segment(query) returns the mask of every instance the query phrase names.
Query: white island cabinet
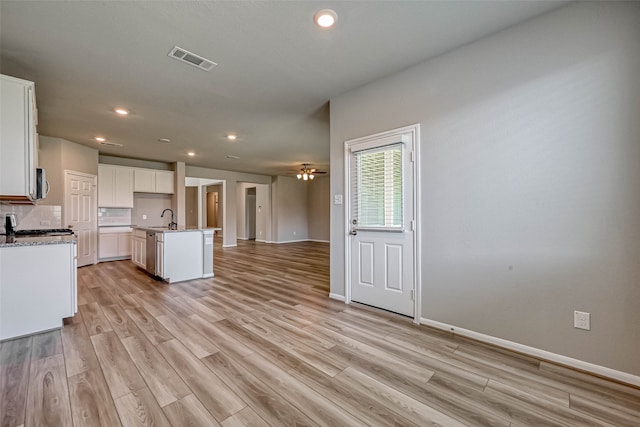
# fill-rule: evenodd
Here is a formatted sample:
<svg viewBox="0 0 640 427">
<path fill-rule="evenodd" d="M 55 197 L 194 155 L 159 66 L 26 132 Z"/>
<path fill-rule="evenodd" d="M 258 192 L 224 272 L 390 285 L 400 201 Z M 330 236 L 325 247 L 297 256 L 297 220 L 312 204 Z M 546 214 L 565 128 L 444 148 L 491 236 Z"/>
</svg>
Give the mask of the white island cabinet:
<svg viewBox="0 0 640 427">
<path fill-rule="evenodd" d="M 147 227 L 134 227 L 134 245 L 132 261 L 137 265 L 145 269 L 151 274 L 170 283 L 212 277 L 214 256 L 213 249 L 213 234 L 216 228 L 204 229 L 190 229 L 180 228 L 176 230 L 171 230 L 163 228 Z M 148 252 L 150 243 L 155 250 L 155 257 Z M 142 252 L 145 256 L 137 256 L 137 252 Z M 149 234 L 153 240 L 149 242 Z M 135 249 L 140 245 L 140 250 Z M 147 260 L 151 255 L 151 261 Z M 142 240 L 144 235 L 146 240 Z M 139 243 L 135 243 L 138 238 Z"/>
<path fill-rule="evenodd" d="M 13 240 L 0 236 L 0 341 L 62 327 L 62 319 L 74 316 L 77 311 L 77 278 L 76 243 L 74 237 L 17 238 Z"/>
</svg>

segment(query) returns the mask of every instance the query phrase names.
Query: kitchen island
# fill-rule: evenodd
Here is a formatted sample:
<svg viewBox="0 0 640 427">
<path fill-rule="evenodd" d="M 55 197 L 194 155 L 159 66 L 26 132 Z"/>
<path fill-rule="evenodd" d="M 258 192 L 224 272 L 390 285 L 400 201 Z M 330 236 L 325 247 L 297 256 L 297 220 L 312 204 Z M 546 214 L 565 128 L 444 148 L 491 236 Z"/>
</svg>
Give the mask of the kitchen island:
<svg viewBox="0 0 640 427">
<path fill-rule="evenodd" d="M 167 227 L 155 227 L 133 226 L 132 262 L 156 277 L 170 283 L 203 278 L 213 277 L 214 273 L 213 268 L 214 263 L 213 242 L 213 233 L 221 228 L 194 229 L 182 227 L 171 229 Z"/>
</svg>

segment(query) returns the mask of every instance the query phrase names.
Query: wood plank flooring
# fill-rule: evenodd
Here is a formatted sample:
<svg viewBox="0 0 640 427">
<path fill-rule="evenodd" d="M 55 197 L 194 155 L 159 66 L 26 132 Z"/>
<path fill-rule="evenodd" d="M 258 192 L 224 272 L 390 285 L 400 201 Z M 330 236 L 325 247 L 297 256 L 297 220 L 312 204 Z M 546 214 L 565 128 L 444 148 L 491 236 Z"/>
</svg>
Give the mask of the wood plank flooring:
<svg viewBox="0 0 640 427">
<path fill-rule="evenodd" d="M 255 427 L 274 426 L 640 426 L 640 390 L 412 324 L 411 319 L 358 305 L 347 305 L 329 299 L 329 245 L 311 242 L 277 245 L 240 241 L 238 248 L 223 248 L 216 238 L 215 278 L 168 285 L 154 280 L 127 260 L 79 268 L 79 313 L 59 330 L 0 343 L 0 427 L 11 426 L 250 426 Z"/>
</svg>

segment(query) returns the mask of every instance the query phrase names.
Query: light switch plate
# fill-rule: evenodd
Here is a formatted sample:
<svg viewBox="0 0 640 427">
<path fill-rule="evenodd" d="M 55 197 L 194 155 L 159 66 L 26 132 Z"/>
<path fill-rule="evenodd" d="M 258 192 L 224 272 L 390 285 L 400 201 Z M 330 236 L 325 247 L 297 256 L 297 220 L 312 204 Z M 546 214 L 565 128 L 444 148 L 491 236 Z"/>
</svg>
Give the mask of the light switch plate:
<svg viewBox="0 0 640 427">
<path fill-rule="evenodd" d="M 342 200 L 342 195 L 334 195 L 334 204 L 337 205 L 342 205 L 343 201 Z"/>
</svg>

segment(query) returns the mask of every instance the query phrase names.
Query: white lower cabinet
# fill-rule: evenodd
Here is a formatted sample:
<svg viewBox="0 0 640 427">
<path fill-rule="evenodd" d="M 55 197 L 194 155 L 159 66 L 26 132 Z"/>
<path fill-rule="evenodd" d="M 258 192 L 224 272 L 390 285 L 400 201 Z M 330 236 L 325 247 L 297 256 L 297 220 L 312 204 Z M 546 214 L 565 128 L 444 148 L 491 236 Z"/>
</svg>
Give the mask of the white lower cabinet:
<svg viewBox="0 0 640 427">
<path fill-rule="evenodd" d="M 132 238 L 132 253 L 131 258 L 133 263 L 140 267 L 144 269 L 146 268 L 146 232 L 143 230 L 134 230 Z"/>
<path fill-rule="evenodd" d="M 156 244 L 156 275 L 164 279 L 164 233 L 157 233 L 156 236 L 157 239 Z"/>
<path fill-rule="evenodd" d="M 61 327 L 63 318 L 74 316 L 77 311 L 77 246 L 75 242 L 56 244 L 47 244 L 28 246 L 9 246 L 0 248 L 0 340 L 23 336 Z"/>
<path fill-rule="evenodd" d="M 101 228 L 99 234 L 99 261 L 105 261 L 119 259 L 129 259 L 132 255 L 132 235 L 131 228 L 127 227 L 117 228 L 108 227 L 104 228 Z"/>
</svg>

